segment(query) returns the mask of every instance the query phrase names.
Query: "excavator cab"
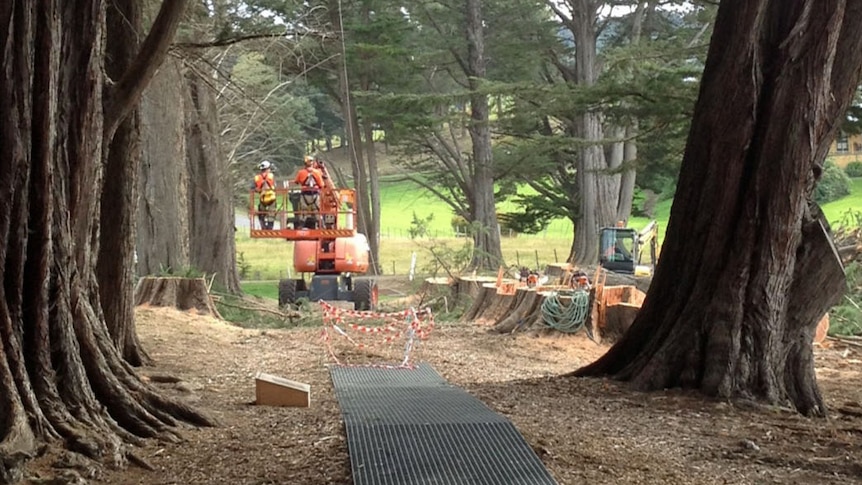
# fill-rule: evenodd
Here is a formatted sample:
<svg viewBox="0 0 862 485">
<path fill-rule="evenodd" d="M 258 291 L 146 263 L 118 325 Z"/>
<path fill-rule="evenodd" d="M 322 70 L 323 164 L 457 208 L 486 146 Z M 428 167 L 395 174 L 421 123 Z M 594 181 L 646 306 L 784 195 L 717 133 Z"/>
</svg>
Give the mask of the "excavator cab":
<svg viewBox="0 0 862 485">
<path fill-rule="evenodd" d="M 600 239 L 600 264 L 607 270 L 616 272 L 633 274 L 635 269 L 637 253 L 637 233 L 634 229 L 617 227 L 608 227 L 601 230 Z"/>
<path fill-rule="evenodd" d="M 610 271 L 645 276 L 650 275 L 656 262 L 657 238 L 657 221 L 651 221 L 644 229 L 638 232 L 634 229 L 625 227 L 621 224 L 615 227 L 602 228 L 600 232 L 600 251 L 599 262 L 602 267 Z M 642 264 L 645 253 L 650 257 L 647 265 Z M 643 247 L 649 245 L 648 249 Z"/>
</svg>

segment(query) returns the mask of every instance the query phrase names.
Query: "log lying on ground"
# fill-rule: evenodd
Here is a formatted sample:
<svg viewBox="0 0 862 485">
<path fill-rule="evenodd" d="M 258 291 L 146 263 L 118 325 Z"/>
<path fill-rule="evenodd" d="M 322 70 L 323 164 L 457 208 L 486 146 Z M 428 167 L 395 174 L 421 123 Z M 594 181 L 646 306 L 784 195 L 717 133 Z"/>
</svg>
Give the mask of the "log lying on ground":
<svg viewBox="0 0 862 485">
<path fill-rule="evenodd" d="M 206 314 L 221 318 L 208 292 L 208 286 L 205 278 L 157 277 L 144 277 L 139 280 L 134 292 L 135 306 L 146 304 L 161 307 L 173 307 L 184 311 L 194 309 L 201 314 Z"/>
</svg>

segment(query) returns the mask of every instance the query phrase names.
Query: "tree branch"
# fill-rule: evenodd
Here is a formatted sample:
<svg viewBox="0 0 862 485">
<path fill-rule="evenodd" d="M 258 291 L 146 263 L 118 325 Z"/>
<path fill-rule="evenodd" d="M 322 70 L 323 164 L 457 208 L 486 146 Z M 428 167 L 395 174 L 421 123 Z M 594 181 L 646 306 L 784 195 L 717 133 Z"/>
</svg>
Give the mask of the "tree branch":
<svg viewBox="0 0 862 485">
<path fill-rule="evenodd" d="M 290 30 L 278 33 L 261 33 L 213 40 L 205 42 L 189 42 L 173 43 L 171 48 L 188 49 L 202 49 L 216 47 L 223 47 L 252 40 L 285 38 L 289 37 L 300 38 L 308 36 L 315 37 L 324 40 L 338 40 L 339 36 L 335 33 L 315 31 L 309 31 L 299 32 Z"/>
<path fill-rule="evenodd" d="M 111 138 L 118 125 L 129 113 L 142 94 L 144 89 L 155 74 L 167 52 L 189 0 L 164 0 L 157 17 L 138 54 L 120 80 L 113 87 L 105 98 L 104 105 L 104 130 L 107 140 Z"/>
</svg>

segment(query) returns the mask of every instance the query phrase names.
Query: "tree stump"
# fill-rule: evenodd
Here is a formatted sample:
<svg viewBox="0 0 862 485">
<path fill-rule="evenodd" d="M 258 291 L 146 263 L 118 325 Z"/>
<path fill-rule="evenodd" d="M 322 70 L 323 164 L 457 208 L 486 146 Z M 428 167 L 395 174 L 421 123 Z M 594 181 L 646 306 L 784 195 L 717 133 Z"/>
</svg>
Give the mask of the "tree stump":
<svg viewBox="0 0 862 485">
<path fill-rule="evenodd" d="M 496 294 L 496 286 L 492 283 L 484 283 L 479 287 L 479 291 L 476 297 L 475 297 L 471 306 L 464 315 L 463 321 L 471 321 L 484 312 L 486 306 L 490 304 Z"/>
<path fill-rule="evenodd" d="M 559 284 L 563 284 L 566 275 L 570 273 L 572 269 L 572 265 L 569 263 L 553 263 L 547 265 L 544 273 L 548 278 L 547 284 L 554 285 Z"/>
<path fill-rule="evenodd" d="M 203 278 L 159 277 L 144 277 L 139 280 L 134 292 L 135 306 L 146 304 L 159 307 L 173 307 L 184 311 L 195 309 L 200 314 L 206 314 L 221 318 L 208 292 L 207 281 Z"/>
<path fill-rule="evenodd" d="M 478 297 L 482 290 L 482 285 L 486 283 L 491 283 L 495 282 L 496 278 L 488 276 L 458 276 L 456 283 L 457 298 L 461 300 L 466 297 L 473 301 Z"/>
<path fill-rule="evenodd" d="M 511 333 L 521 329 L 525 329 L 530 327 L 537 321 L 537 317 L 541 320 L 541 307 L 544 296 L 540 294 L 535 288 L 519 288 L 516 293 L 515 302 L 509 311 L 496 321 L 493 327 L 493 331 L 499 333 Z"/>
<path fill-rule="evenodd" d="M 517 305 L 517 290 L 515 294 L 507 293 L 501 293 L 496 291 L 485 298 L 491 302 L 485 306 L 484 310 L 479 314 L 474 317 L 474 321 L 479 324 L 493 326 L 512 309 Z"/>
<path fill-rule="evenodd" d="M 450 297 L 454 298 L 456 296 L 454 292 L 455 284 L 451 278 L 445 277 L 428 277 L 423 282 L 420 292 L 423 296 L 423 301 L 428 301 L 443 297 Z"/>
</svg>

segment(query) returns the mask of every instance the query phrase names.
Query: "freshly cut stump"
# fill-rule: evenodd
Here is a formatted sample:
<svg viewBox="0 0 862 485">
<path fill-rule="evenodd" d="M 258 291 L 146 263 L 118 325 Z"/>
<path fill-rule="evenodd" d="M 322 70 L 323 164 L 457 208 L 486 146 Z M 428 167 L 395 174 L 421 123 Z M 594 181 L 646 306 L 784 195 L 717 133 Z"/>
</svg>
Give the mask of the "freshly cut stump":
<svg viewBox="0 0 862 485">
<path fill-rule="evenodd" d="M 145 277 L 140 279 L 135 289 L 134 297 L 136 306 L 147 304 L 152 306 L 163 307 L 173 307 L 184 311 L 194 309 L 200 314 L 206 314 L 221 318 L 208 292 L 207 281 L 203 278 L 159 277 Z"/>
</svg>

